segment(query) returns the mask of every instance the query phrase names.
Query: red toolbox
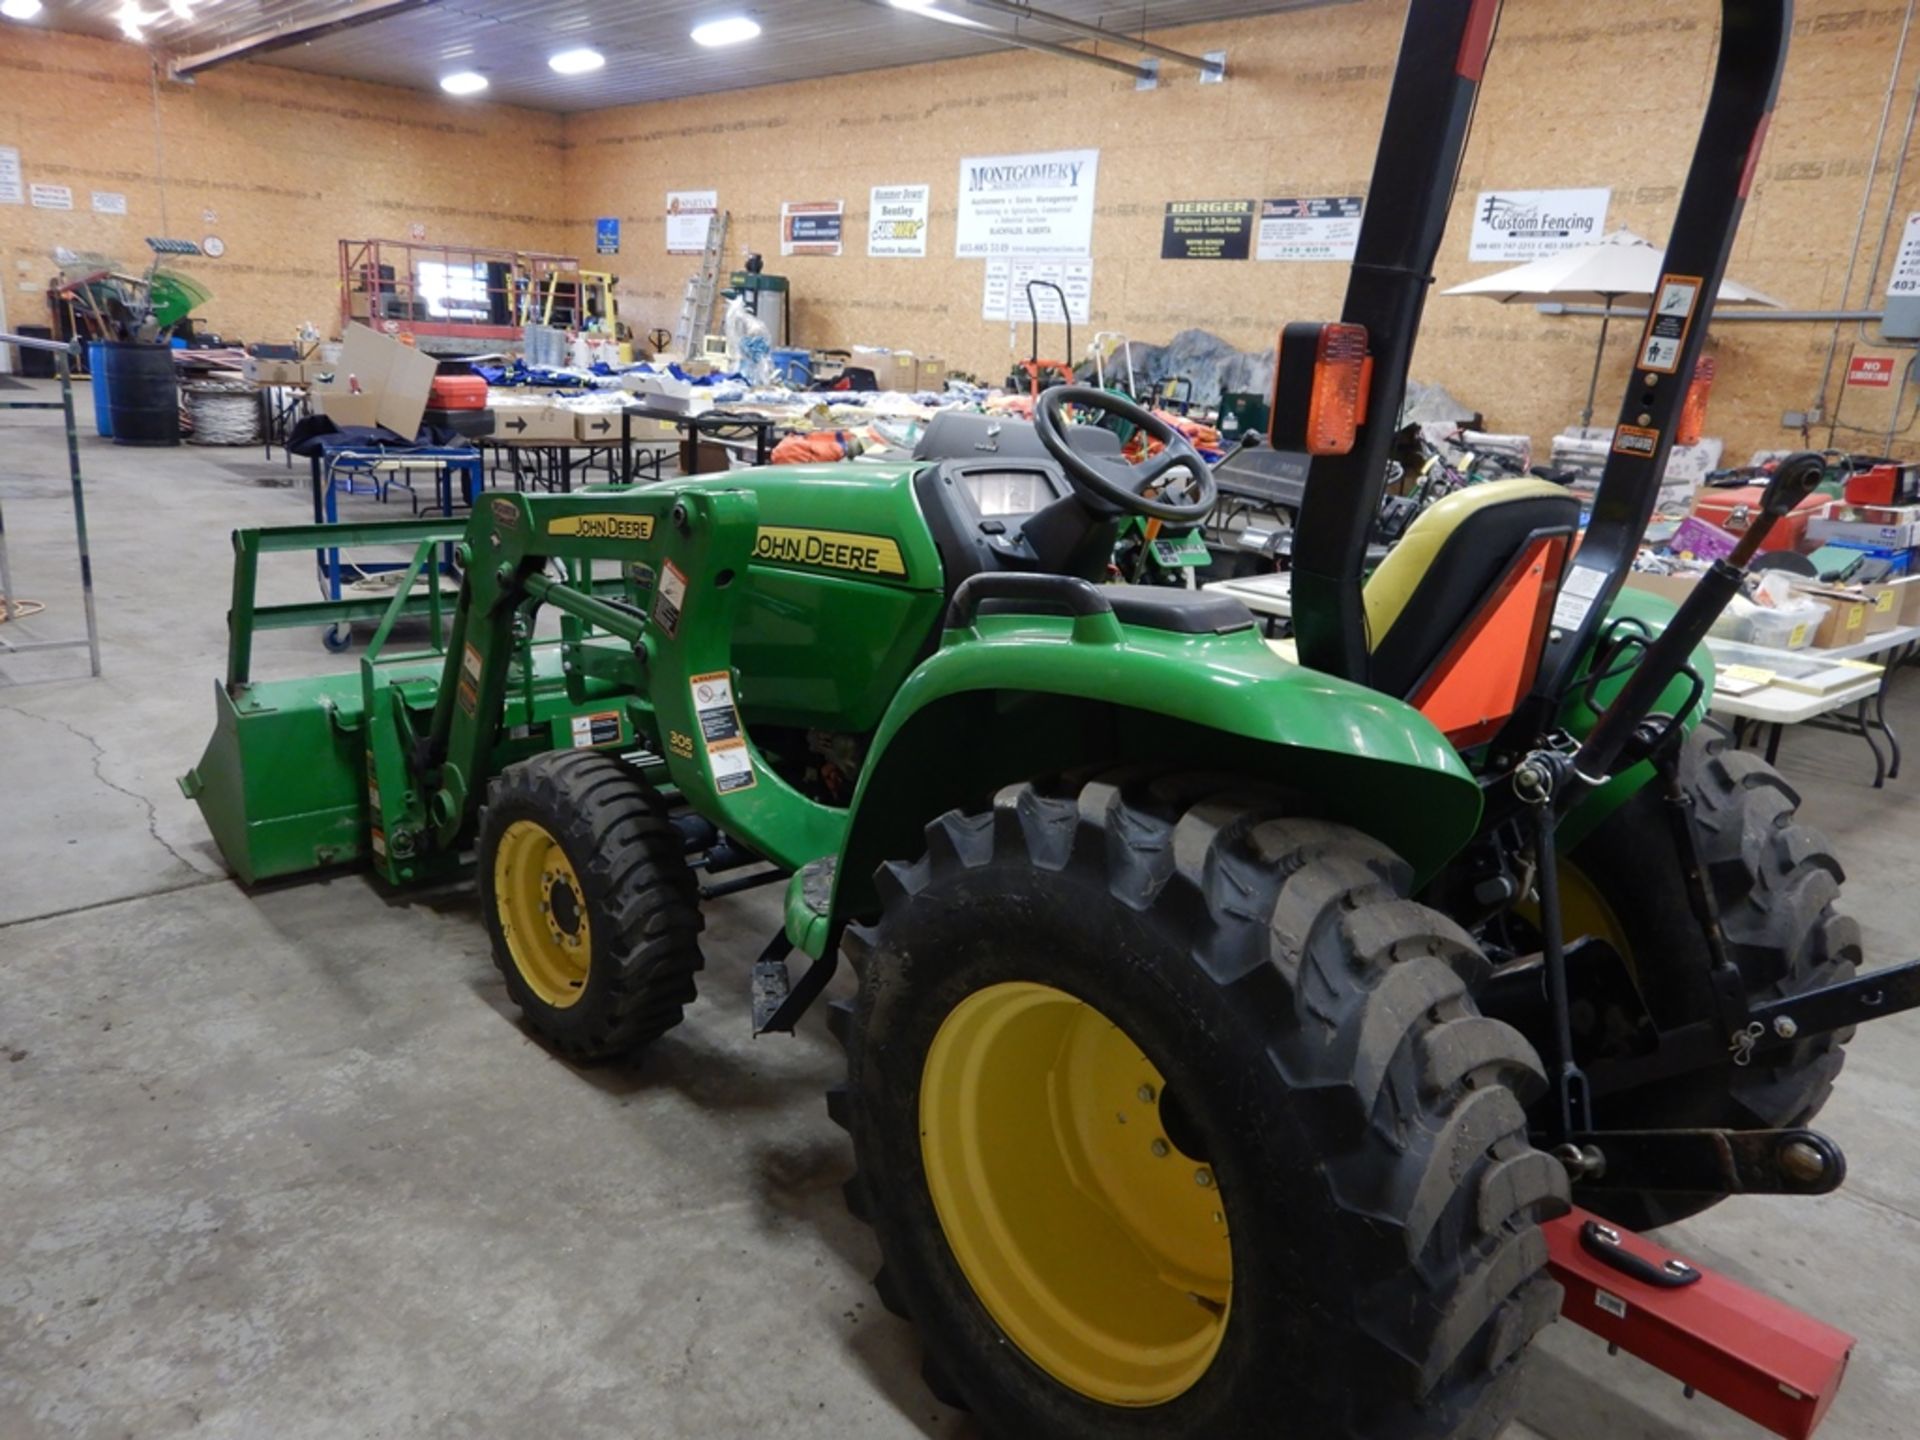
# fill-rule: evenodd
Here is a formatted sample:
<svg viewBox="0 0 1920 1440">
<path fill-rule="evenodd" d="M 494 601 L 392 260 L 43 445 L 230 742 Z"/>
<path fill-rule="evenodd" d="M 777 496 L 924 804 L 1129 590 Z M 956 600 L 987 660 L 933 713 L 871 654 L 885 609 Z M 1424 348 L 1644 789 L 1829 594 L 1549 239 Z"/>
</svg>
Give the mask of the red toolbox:
<svg viewBox="0 0 1920 1440">
<path fill-rule="evenodd" d="M 1883 462 L 1850 477 L 1847 482 L 1845 496 L 1848 504 L 1859 506 L 1894 506 L 1911 504 L 1920 500 L 1920 466 Z"/>
<path fill-rule="evenodd" d="M 1752 517 L 1758 514 L 1764 491 L 1762 485 L 1728 489 L 1707 489 L 1698 493 L 1693 503 L 1693 514 L 1727 532 L 1738 535 L 1745 531 Z M 1825 515 L 1833 503 L 1830 497 L 1816 493 L 1800 503 L 1793 512 L 1777 523 L 1759 548 L 1763 551 L 1798 551 L 1808 548 L 1806 537 L 1809 523 L 1815 518 Z"/>
<path fill-rule="evenodd" d="M 446 375 L 435 377 L 431 383 L 427 405 L 432 410 L 479 410 L 487 407 L 488 383 L 480 377 L 472 375 Z"/>
</svg>

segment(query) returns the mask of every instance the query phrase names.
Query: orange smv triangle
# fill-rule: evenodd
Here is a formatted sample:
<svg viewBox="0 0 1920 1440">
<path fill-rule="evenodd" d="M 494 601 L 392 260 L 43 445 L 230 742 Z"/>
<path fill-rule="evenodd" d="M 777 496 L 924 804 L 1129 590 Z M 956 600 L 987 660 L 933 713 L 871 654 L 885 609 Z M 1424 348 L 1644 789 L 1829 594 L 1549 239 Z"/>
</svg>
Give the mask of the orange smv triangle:
<svg viewBox="0 0 1920 1440">
<path fill-rule="evenodd" d="M 1415 691 L 1411 702 L 1458 746 L 1467 747 L 1490 739 L 1517 705 L 1531 681 L 1540 654 L 1567 545 L 1566 536 L 1545 536 L 1534 541 Z"/>
</svg>

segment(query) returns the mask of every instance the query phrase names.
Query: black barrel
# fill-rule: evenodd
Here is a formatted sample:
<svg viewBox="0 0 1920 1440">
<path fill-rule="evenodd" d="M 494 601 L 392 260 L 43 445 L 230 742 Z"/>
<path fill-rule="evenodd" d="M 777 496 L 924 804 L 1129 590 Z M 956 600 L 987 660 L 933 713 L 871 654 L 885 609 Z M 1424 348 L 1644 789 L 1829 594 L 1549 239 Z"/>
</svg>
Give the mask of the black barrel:
<svg viewBox="0 0 1920 1440">
<path fill-rule="evenodd" d="M 176 445 L 180 441 L 178 392 L 174 366 L 169 345 L 113 342 L 103 346 L 106 390 L 114 443 L 122 445 Z"/>
</svg>

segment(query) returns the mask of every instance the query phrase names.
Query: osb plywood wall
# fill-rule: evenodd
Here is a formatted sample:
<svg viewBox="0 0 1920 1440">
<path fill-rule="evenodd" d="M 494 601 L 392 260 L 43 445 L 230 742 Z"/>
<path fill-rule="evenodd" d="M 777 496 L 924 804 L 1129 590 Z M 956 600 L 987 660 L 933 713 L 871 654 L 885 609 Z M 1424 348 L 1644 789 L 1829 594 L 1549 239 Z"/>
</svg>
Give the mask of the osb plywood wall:
<svg viewBox="0 0 1920 1440">
<path fill-rule="evenodd" d="M 188 86 L 152 83 L 146 54 L 133 46 L 8 25 L 0 26 L 0 144 L 20 149 L 25 181 L 70 187 L 74 211 L 0 205 L 0 250 L 9 323 L 44 323 L 48 258 L 56 246 L 104 252 L 133 267 L 145 267 L 147 236 L 221 237 L 226 255 L 181 264 L 214 292 L 205 314 L 212 328 L 253 340 L 288 340 L 306 320 L 332 334 L 339 319 L 337 241 L 342 238 L 407 237 L 412 224 L 423 224 L 430 242 L 556 249 L 561 117 L 500 107 L 456 104 L 437 96 L 314 77 L 254 63 L 214 71 Z M 127 215 L 101 214 L 90 208 L 94 190 L 126 195 Z"/>
<path fill-rule="evenodd" d="M 985 263 L 952 258 L 959 162 L 964 156 L 1090 146 L 1101 150 L 1091 325 L 1153 342 L 1198 325 L 1250 350 L 1268 347 L 1282 320 L 1336 316 L 1347 272 L 1336 263 L 1182 262 L 1158 259 L 1166 200 L 1365 192 L 1405 0 L 1359 2 L 1166 33 L 1168 44 L 1230 51 L 1232 79 L 1213 87 L 1172 66 L 1156 92 L 1090 66 L 1023 52 L 563 117 L 302 75 L 256 63 L 211 72 L 195 88 L 159 87 L 165 190 L 156 183 L 155 106 L 145 58 L 132 47 L 0 26 L 0 143 L 20 146 L 27 179 L 72 186 L 75 213 L 0 207 L 10 318 L 22 321 L 55 243 L 135 255 L 146 233 L 221 234 L 229 255 L 194 266 L 215 290 L 212 323 L 258 340 L 336 316 L 334 241 L 343 236 L 404 235 L 417 220 L 435 241 L 591 252 L 596 217 L 620 216 L 626 315 L 637 330 L 671 324 L 692 260 L 664 253 L 665 192 L 713 187 L 734 218 L 734 257 L 755 248 L 794 283 L 797 339 L 812 345 L 884 344 L 935 353 L 986 378 L 1002 374 L 1028 338 L 979 317 Z M 1718 0 L 1642 0 L 1606 5 L 1508 0 L 1438 277 L 1440 288 L 1498 267 L 1466 262 L 1470 210 L 1479 189 L 1605 185 L 1613 190 L 1609 222 L 1664 240 L 1711 76 Z M 1911 45 L 1878 175 L 1868 163 L 1906 0 L 1802 0 L 1786 82 L 1730 273 L 1801 308 L 1859 304 L 1920 52 Z M 1433 299 L 1414 368 L 1502 427 L 1545 438 L 1578 416 L 1598 325 L 1476 299 Z M 1737 455 L 1795 441 L 1779 414 L 1817 402 L 1832 328 L 1814 325 L 1721 325 L 1711 342 L 1722 366 L 1709 426 Z M 934 187 L 928 257 L 870 261 L 864 254 L 869 188 L 902 182 Z M 778 257 L 780 203 L 843 199 L 849 252 L 840 258 Z M 1847 329 L 1827 394 L 1848 421 L 1879 432 L 1893 393 L 1840 388 L 1855 335 Z M 1611 420 L 1635 335 L 1617 325 L 1599 409 Z M 1842 297 L 1855 217 L 1870 178 L 1875 186 L 1859 274 Z M 91 189 L 127 192 L 129 216 L 101 217 L 86 210 Z M 1894 216 L 1920 206 L 1920 165 L 1912 166 Z M 1065 337 L 1046 327 L 1042 349 L 1057 351 Z"/>
<path fill-rule="evenodd" d="M 691 262 L 664 254 L 662 209 L 668 189 L 716 188 L 735 225 L 735 252 L 758 248 L 794 285 L 797 340 L 813 345 L 888 344 L 934 352 L 984 377 L 1001 376 L 1029 337 L 980 318 L 985 261 L 953 259 L 959 160 L 970 155 L 1098 146 L 1100 154 L 1091 326 L 1151 342 L 1200 325 L 1247 349 L 1269 347 L 1282 320 L 1337 316 L 1347 272 L 1342 264 L 1164 261 L 1158 258 L 1166 200 L 1365 193 L 1405 0 L 1360 3 L 1168 32 L 1159 39 L 1187 49 L 1227 48 L 1233 76 L 1216 87 L 1172 66 L 1152 93 L 1094 67 L 1023 53 L 578 115 L 567 124 L 567 242 L 587 247 L 597 215 L 623 218 L 621 271 L 635 328 L 670 323 Z M 1471 207 L 1480 188 L 1611 186 L 1610 222 L 1664 241 L 1711 78 L 1719 7 L 1715 0 L 1643 0 L 1605 5 L 1508 0 L 1438 274 L 1439 288 L 1501 267 L 1466 262 Z M 1905 0 L 1811 0 L 1801 4 L 1786 82 L 1731 274 L 1800 308 L 1836 306 Z M 1579 416 L 1599 322 L 1549 317 L 1482 299 L 1434 299 L 1414 368 L 1505 428 L 1546 438 Z M 1709 425 L 1735 456 L 1796 441 L 1779 416 L 1815 401 L 1832 329 L 1813 325 L 1726 325 L 1714 337 L 1721 368 Z M 863 251 L 870 186 L 930 182 L 934 213 L 927 259 L 868 260 Z M 778 257 L 781 201 L 844 199 L 849 253 L 839 258 Z M 1598 412 L 1602 424 L 1614 418 L 1636 328 L 1616 325 Z M 1891 395 L 1849 391 L 1842 419 L 1882 426 Z M 1860 300 L 1883 195 L 1877 193 L 1853 300 Z M 1904 89 L 1881 166 L 1881 193 L 1899 143 Z M 1829 394 L 1837 396 L 1853 333 L 1846 332 Z M 1920 164 L 1898 210 L 1920 206 Z M 1044 327 L 1044 353 L 1065 343 L 1059 327 Z M 1910 46 L 1905 85 L 1920 73 L 1920 53 Z"/>
</svg>

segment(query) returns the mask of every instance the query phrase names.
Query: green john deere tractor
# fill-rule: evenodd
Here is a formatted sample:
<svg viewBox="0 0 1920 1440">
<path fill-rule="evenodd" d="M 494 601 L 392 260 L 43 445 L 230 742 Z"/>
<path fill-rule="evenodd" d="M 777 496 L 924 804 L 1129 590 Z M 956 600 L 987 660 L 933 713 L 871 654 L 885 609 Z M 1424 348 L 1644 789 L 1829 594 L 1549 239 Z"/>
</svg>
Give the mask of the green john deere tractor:
<svg viewBox="0 0 1920 1440">
<path fill-rule="evenodd" d="M 1517 1362 L 1560 1303 L 1540 1227 L 1574 1199 L 1624 1224 L 1660 1223 L 1740 1190 L 1814 1194 L 1840 1183 L 1840 1152 L 1807 1128 L 1839 1067 L 1860 944 L 1833 906 L 1841 871 L 1777 774 L 1699 729 L 1713 674 L 1700 642 L 1766 528 L 1818 474 L 1818 459 L 1787 462 L 1746 542 L 1678 612 L 1621 585 L 1647 520 L 1786 50 L 1788 0 L 1726 0 L 1718 74 L 1666 261 L 1675 300 L 1651 320 L 1590 524 L 1568 492 L 1536 480 L 1482 484 L 1430 507 L 1371 576 L 1361 575 L 1414 340 L 1493 23 L 1490 0 L 1421 0 L 1411 11 L 1371 193 L 1343 322 L 1286 329 L 1274 391 L 1274 443 L 1314 455 L 1293 557 L 1298 659 L 1267 643 L 1240 604 L 1201 589 L 1104 584 L 1118 529 L 1137 516 L 1190 524 L 1212 505 L 1213 477 L 1180 437 L 1126 398 L 1070 386 L 1041 392 L 1032 455 L 972 438 L 905 463 L 777 468 L 575 495 L 486 495 L 468 521 L 240 532 L 230 652 L 213 743 L 184 783 L 243 881 L 362 860 L 397 887 L 474 873 L 496 961 L 530 1027 L 582 1062 L 630 1054 L 678 1022 L 703 964 L 694 863 L 751 856 L 789 875 L 784 919 L 750 976 L 757 1027 L 789 1031 L 846 956 L 858 997 L 828 1015 L 849 1062 L 828 1107 L 853 1140 L 852 1206 L 878 1233 L 882 1298 L 920 1328 L 933 1390 L 1010 1437 L 1266 1436 L 1282 1416 L 1307 1437 L 1486 1437 L 1507 1413 Z M 261 555 L 399 539 L 416 548 L 392 602 L 253 603 Z M 256 682 L 255 629 L 382 619 L 357 675 Z M 1166 442 L 1153 464 L 1129 470 L 1088 451 L 1067 410 L 1118 415 Z M 461 581 L 444 647 L 389 655 L 395 621 L 446 604 L 431 576 L 452 547 Z M 1920 1002 L 1908 969 L 1875 990 L 1886 1010 Z"/>
</svg>

